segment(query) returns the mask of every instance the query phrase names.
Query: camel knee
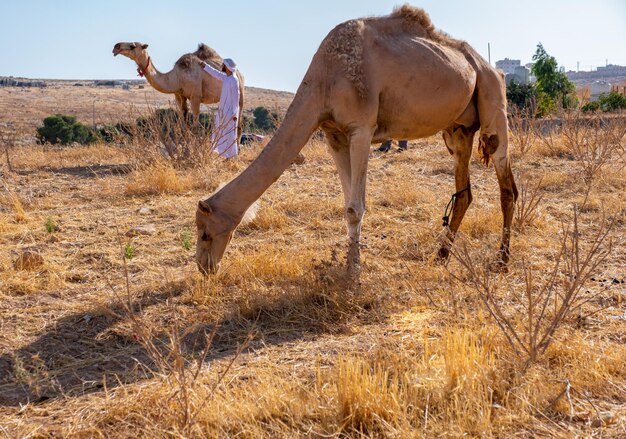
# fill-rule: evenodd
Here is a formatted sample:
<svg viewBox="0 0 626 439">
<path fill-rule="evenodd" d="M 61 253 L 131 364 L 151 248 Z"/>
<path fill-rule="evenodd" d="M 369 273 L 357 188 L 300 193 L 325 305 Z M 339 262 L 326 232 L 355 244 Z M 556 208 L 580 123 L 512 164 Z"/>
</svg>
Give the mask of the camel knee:
<svg viewBox="0 0 626 439">
<path fill-rule="evenodd" d="M 473 201 L 473 196 L 471 191 L 471 187 L 466 191 L 467 195 L 467 208 Z"/>
<path fill-rule="evenodd" d="M 347 221 L 349 225 L 357 225 L 361 223 L 365 210 L 363 206 L 357 205 L 351 205 L 346 208 L 345 212 L 345 216 Z"/>
</svg>

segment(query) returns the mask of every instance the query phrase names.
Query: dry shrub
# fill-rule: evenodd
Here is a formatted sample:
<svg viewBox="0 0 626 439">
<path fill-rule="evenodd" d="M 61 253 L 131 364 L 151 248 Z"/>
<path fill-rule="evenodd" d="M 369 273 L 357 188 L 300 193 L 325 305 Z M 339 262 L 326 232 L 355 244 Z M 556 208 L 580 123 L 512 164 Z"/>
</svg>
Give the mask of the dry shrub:
<svg viewBox="0 0 626 439">
<path fill-rule="evenodd" d="M 179 194 L 194 188 L 196 183 L 193 177 L 189 175 L 183 176 L 173 168 L 171 164 L 163 163 L 157 163 L 138 169 L 129 176 L 125 189 L 125 195 L 130 196 L 140 196 L 160 194 Z"/>
<path fill-rule="evenodd" d="M 534 121 L 536 114 L 536 112 L 529 108 L 524 109 L 512 108 L 509 120 L 510 136 L 510 140 L 513 147 L 512 152 L 516 157 L 523 160 L 527 154 L 533 147 L 538 137 Z"/>
<path fill-rule="evenodd" d="M 17 133 L 13 130 L 2 130 L 0 133 L 0 143 L 4 149 L 4 153 L 8 171 L 13 173 L 13 167 L 11 158 L 12 152 L 15 148 L 18 143 L 17 138 Z"/>
<path fill-rule="evenodd" d="M 551 119 L 546 119 L 536 123 L 536 128 L 539 141 L 534 149 L 540 156 L 556 158 L 573 158 L 571 152 L 567 146 L 562 135 L 562 129 L 559 120 Z"/>
<path fill-rule="evenodd" d="M 139 113 L 132 106 L 128 118 L 138 122 L 127 128 L 130 132 L 130 140 L 125 140 L 129 144 L 127 149 L 134 163 L 143 165 L 165 160 L 178 168 L 186 168 L 211 163 L 217 154 L 213 154 L 215 145 L 212 139 L 211 129 L 194 128 L 186 121 L 182 117 L 179 111 L 173 108 L 159 108 L 149 105 L 146 112 Z"/>
<path fill-rule="evenodd" d="M 583 292 L 584 286 L 610 256 L 612 251 L 612 242 L 609 235 L 615 223 L 603 220 L 585 243 L 581 239 L 577 212 L 575 208 L 572 225 L 563 229 L 560 247 L 548 276 L 538 283 L 536 271 L 528 261 L 522 259 L 522 272 L 519 279 L 503 278 L 501 274 L 493 274 L 489 268 L 489 263 L 481 267 L 476 256 L 470 253 L 466 242 L 459 243 L 452 249 L 452 256 L 458 261 L 465 271 L 467 278 L 463 279 L 452 272 L 452 275 L 474 288 L 478 293 L 485 308 L 496 322 L 515 353 L 529 363 L 533 363 L 550 345 L 556 332 L 570 314 L 590 301 L 589 295 Z M 505 286 L 509 293 L 504 295 L 500 292 Z"/>
<path fill-rule="evenodd" d="M 566 145 L 580 165 L 582 175 L 586 183 L 590 185 L 604 166 L 612 162 L 623 150 L 622 140 L 626 134 L 626 120 L 622 118 L 594 116 L 590 118 L 583 115 L 579 112 L 566 112 L 563 117 L 563 134 Z"/>
<path fill-rule="evenodd" d="M 519 195 L 514 215 L 514 225 L 517 230 L 521 231 L 525 228 L 533 225 L 537 219 L 539 215 L 538 207 L 544 196 L 540 192 L 542 185 L 542 178 L 536 184 L 531 186 L 529 179 L 524 176 L 518 176 L 517 179 L 519 190 Z"/>
</svg>

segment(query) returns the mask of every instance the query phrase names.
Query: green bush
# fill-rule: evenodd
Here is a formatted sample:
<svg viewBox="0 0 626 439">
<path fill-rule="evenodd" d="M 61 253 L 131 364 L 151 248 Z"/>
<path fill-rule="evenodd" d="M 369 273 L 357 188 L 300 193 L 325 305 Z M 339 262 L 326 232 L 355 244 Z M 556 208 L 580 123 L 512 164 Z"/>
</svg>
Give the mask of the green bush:
<svg viewBox="0 0 626 439">
<path fill-rule="evenodd" d="M 76 117 L 59 114 L 45 118 L 43 122 L 43 126 L 37 129 L 37 134 L 38 140 L 42 143 L 50 143 L 54 144 L 59 143 L 64 145 L 74 142 L 82 144 L 87 144 L 92 143 L 97 140 L 97 136 L 89 127 L 76 121 Z"/>
<path fill-rule="evenodd" d="M 603 112 L 608 112 L 617 111 L 622 109 L 626 109 L 626 96 L 620 94 L 615 92 L 601 94 L 598 101 L 600 108 Z"/>
<path fill-rule="evenodd" d="M 584 104 L 580 109 L 584 112 L 596 112 L 600 110 L 600 103 L 597 101 L 591 101 Z"/>
<path fill-rule="evenodd" d="M 275 112 L 270 113 L 270 111 L 264 107 L 260 106 L 253 109 L 254 121 L 254 125 L 256 129 L 265 132 L 273 131 L 277 128 L 278 118 L 278 114 Z"/>
<path fill-rule="evenodd" d="M 92 143 L 97 140 L 97 136 L 86 126 L 76 121 L 76 117 L 58 114 L 44 118 L 42 127 L 37 128 L 37 138 L 40 143 L 46 143 L 67 145 L 73 142 L 84 144 Z"/>
<path fill-rule="evenodd" d="M 602 93 L 599 97 L 597 101 L 593 101 L 589 102 L 582 106 L 581 110 L 584 112 L 595 112 L 599 111 L 606 112 L 612 112 L 621 110 L 626 108 L 626 96 L 620 94 L 615 92 L 608 93 Z"/>
</svg>

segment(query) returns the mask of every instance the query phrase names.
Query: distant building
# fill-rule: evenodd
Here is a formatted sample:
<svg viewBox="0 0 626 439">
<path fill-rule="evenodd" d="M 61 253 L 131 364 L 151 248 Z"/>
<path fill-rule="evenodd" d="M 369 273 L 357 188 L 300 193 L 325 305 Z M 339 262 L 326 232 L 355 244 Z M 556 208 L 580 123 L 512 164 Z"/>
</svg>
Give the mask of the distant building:
<svg viewBox="0 0 626 439">
<path fill-rule="evenodd" d="M 615 65 L 611 64 L 609 64 L 605 66 L 599 66 L 596 71 L 600 74 L 607 76 L 619 76 L 626 75 L 626 67 L 624 66 Z"/>
<path fill-rule="evenodd" d="M 590 86 L 590 101 L 597 101 L 601 94 L 606 93 L 610 93 L 612 89 L 611 84 L 606 81 L 594 81 Z"/>
<path fill-rule="evenodd" d="M 515 70 L 516 68 L 521 66 L 521 64 L 520 60 L 516 60 L 505 58 L 504 60 L 500 60 L 495 62 L 496 68 L 497 68 L 501 70 L 506 74 L 515 74 Z"/>
<path fill-rule="evenodd" d="M 615 78 L 626 78 L 626 66 L 622 66 L 609 64 L 610 65 L 597 67 L 596 71 L 572 71 L 566 72 L 566 74 L 570 80 L 577 80 L 577 81 L 589 83 L 594 80 L 608 79 L 615 80 Z"/>
</svg>

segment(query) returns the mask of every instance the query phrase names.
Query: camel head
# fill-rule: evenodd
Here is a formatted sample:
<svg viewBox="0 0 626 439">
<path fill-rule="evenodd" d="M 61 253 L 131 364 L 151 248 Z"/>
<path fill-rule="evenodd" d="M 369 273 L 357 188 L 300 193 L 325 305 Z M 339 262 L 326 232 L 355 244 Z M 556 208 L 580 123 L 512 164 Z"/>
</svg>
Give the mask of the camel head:
<svg viewBox="0 0 626 439">
<path fill-rule="evenodd" d="M 196 260 L 199 270 L 204 274 L 215 274 L 218 270 L 221 259 L 237 225 L 233 220 L 223 215 L 211 208 L 210 200 L 201 200 L 198 204 L 196 215 L 197 236 L 196 251 Z"/>
<path fill-rule="evenodd" d="M 129 58 L 135 61 L 142 60 L 147 58 L 147 54 L 146 49 L 148 48 L 148 44 L 144 44 L 139 42 L 118 42 L 114 47 L 112 52 L 115 57 L 120 54 Z"/>
</svg>

